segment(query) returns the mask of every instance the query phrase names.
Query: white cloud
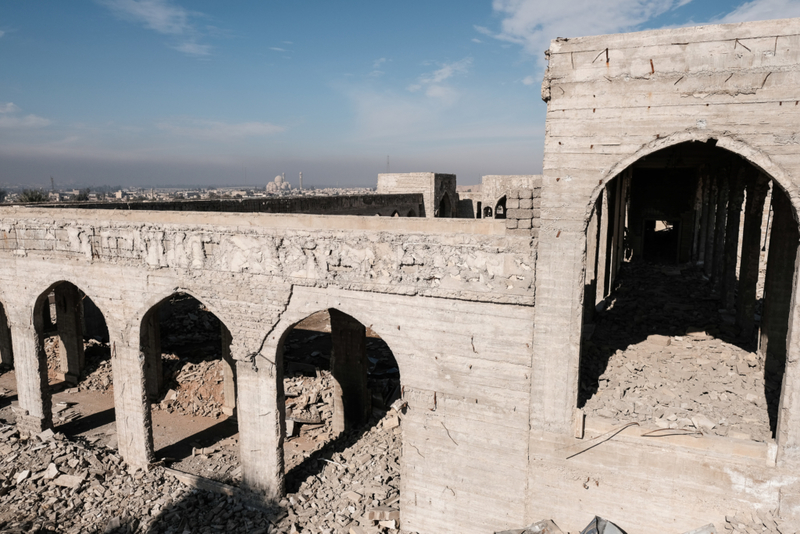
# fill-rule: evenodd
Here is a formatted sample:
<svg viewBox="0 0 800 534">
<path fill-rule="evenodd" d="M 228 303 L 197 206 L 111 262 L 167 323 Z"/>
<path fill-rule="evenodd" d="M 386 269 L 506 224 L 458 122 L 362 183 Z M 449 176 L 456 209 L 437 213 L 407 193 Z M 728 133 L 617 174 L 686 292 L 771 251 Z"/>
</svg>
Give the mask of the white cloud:
<svg viewBox="0 0 800 534">
<path fill-rule="evenodd" d="M 473 43 L 477 43 L 479 44 L 483 42 L 484 41 L 480 41 L 482 40 L 476 38 L 472 38 L 471 40 Z"/>
<path fill-rule="evenodd" d="M 12 102 L 0 103 L 0 128 L 38 128 L 50 125 L 53 121 L 31 114 L 23 116 L 19 114 L 22 110 Z"/>
<path fill-rule="evenodd" d="M 742 22 L 758 20 L 766 20 L 782 18 L 800 17 L 800 0 L 755 0 L 742 4 L 727 15 L 713 22 L 723 23 Z"/>
<path fill-rule="evenodd" d="M 287 50 L 279 47 L 270 47 L 269 49 L 274 51 L 281 52 L 287 52 Z"/>
<path fill-rule="evenodd" d="M 219 121 L 212 121 L 197 119 L 177 119 L 179 120 L 163 121 L 156 125 L 158 129 L 176 135 L 201 139 L 222 141 L 235 140 L 251 137 L 258 137 L 272 135 L 283 131 L 284 127 L 265 122 L 226 123 Z"/>
<path fill-rule="evenodd" d="M 572 37 L 613 33 L 631 30 L 655 17 L 686 4 L 692 0 L 608 0 L 600 5 L 594 0 L 573 0 L 569 2 L 553 2 L 549 0 L 493 0 L 493 9 L 503 16 L 500 33 L 492 33 L 486 28 L 475 26 L 476 30 L 502 40 L 522 45 L 526 51 L 543 60 L 543 51 L 549 48 L 550 41 L 557 37 Z"/>
<path fill-rule="evenodd" d="M 436 83 L 440 83 L 452 77 L 456 74 L 462 74 L 468 71 L 472 64 L 472 58 L 468 57 L 456 62 L 443 64 L 442 67 L 430 74 L 424 75 L 419 79 L 422 84 Z"/>
<path fill-rule="evenodd" d="M 381 67 L 381 65 L 387 62 L 387 59 L 382 57 L 373 61 L 373 69 L 377 69 Z"/>
<path fill-rule="evenodd" d="M 20 111 L 20 108 L 14 104 L 10 102 L 3 104 L 0 103 L 0 114 L 13 113 Z"/>
<path fill-rule="evenodd" d="M 527 86 L 533 85 L 537 83 L 537 79 L 532 76 L 533 75 L 529 75 L 522 79 L 522 83 Z"/>
<path fill-rule="evenodd" d="M 122 19 L 142 24 L 146 28 L 158 33 L 182 38 L 180 42 L 172 48 L 190 55 L 203 56 L 210 54 L 212 46 L 197 43 L 201 33 L 191 19 L 199 14 L 188 10 L 167 0 L 95 0 L 100 4 L 111 10 L 115 15 Z"/>
<path fill-rule="evenodd" d="M 472 64 L 472 58 L 468 57 L 461 60 L 454 62 L 442 64 L 439 69 L 429 73 L 424 74 L 415 82 L 406 87 L 409 92 L 415 93 L 425 89 L 424 94 L 429 98 L 434 99 L 447 106 L 454 104 L 459 99 L 459 93 L 451 87 L 442 83 L 459 74 L 464 74 L 468 72 Z"/>
<path fill-rule="evenodd" d="M 1 30 L 0 31 L 0 38 L 1 38 L 5 35 L 5 31 Z"/>
<path fill-rule="evenodd" d="M 174 48 L 179 51 L 185 53 L 189 55 L 201 56 L 205 56 L 210 55 L 212 46 L 208 45 L 205 45 L 194 42 L 187 41 L 177 45 Z"/>
</svg>

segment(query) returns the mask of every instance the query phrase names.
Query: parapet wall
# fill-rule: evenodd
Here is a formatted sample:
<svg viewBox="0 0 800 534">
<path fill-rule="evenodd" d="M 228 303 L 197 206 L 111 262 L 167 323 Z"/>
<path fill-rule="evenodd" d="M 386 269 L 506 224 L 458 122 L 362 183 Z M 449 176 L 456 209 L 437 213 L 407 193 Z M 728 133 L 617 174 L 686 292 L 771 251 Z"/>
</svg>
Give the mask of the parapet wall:
<svg viewBox="0 0 800 534">
<path fill-rule="evenodd" d="M 51 204 L 46 207 L 89 209 L 164 211 L 271 213 L 343 215 L 420 216 L 423 206 L 423 194 L 411 192 L 403 194 L 381 194 L 326 196 L 310 196 L 283 198 L 231 199 L 195 200 L 147 202 L 113 202 L 63 203 Z"/>
</svg>

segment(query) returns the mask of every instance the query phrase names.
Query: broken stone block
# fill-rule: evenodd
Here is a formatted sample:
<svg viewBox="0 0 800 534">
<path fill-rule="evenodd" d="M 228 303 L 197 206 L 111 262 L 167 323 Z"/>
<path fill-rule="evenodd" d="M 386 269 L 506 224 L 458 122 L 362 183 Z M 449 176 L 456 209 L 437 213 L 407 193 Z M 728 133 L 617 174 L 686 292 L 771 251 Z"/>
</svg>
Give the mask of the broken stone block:
<svg viewBox="0 0 800 534">
<path fill-rule="evenodd" d="M 30 470 L 23 470 L 17 474 L 15 478 L 15 482 L 16 484 L 20 484 L 22 482 L 26 479 L 27 479 L 30 474 Z"/>
<path fill-rule="evenodd" d="M 59 475 L 59 471 L 54 463 L 51 462 L 48 466 L 44 473 L 43 478 L 47 480 L 51 480 Z"/>
<path fill-rule="evenodd" d="M 83 476 L 67 475 L 61 475 L 53 481 L 56 485 L 69 488 L 74 489 L 78 488 L 81 484 L 83 480 Z"/>
<path fill-rule="evenodd" d="M 671 338 L 668 336 L 658 335 L 654 334 L 647 337 L 647 343 L 652 345 L 665 347 L 671 345 Z"/>
<path fill-rule="evenodd" d="M 386 429 L 392 429 L 400 426 L 400 418 L 395 415 L 391 415 L 386 417 L 383 422 L 383 427 Z"/>
</svg>

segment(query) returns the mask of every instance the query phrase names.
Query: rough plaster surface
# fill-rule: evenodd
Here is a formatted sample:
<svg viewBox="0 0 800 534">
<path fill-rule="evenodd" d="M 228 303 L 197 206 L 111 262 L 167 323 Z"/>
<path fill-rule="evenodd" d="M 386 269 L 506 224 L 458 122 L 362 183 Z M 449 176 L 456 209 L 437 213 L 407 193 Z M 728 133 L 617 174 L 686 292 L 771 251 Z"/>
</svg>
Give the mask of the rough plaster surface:
<svg viewBox="0 0 800 534">
<path fill-rule="evenodd" d="M 531 452 L 527 521 L 553 515 L 561 528 L 578 529 L 596 512 L 642 532 L 686 531 L 712 521 L 721 527 L 724 514 L 733 509 L 780 508 L 782 517 L 798 519 L 798 456 L 797 361 L 799 308 L 793 304 L 789 336 L 790 355 L 785 376 L 775 463 L 771 463 L 766 444 L 757 456 L 714 440 L 683 444 L 632 439 L 630 443 L 613 440 L 584 455 L 568 461 L 561 447 L 574 442 L 571 431 L 577 388 L 586 238 L 592 207 L 607 183 L 645 155 L 681 142 L 716 140 L 716 144 L 747 159 L 775 179 L 798 209 L 797 182 L 800 178 L 800 157 L 795 140 L 800 109 L 796 87 L 800 71 L 800 19 L 784 20 L 556 40 L 551 43 L 542 96 L 548 102 L 536 285 L 537 291 L 531 411 Z M 569 517 L 572 502 L 587 510 L 587 517 Z M 583 488 L 588 477 L 601 481 Z"/>
</svg>

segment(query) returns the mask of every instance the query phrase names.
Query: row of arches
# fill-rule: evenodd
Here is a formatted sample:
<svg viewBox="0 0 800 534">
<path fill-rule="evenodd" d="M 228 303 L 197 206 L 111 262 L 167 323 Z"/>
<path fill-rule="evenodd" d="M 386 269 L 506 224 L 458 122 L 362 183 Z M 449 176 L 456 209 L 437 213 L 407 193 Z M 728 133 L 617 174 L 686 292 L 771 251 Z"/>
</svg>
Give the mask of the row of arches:
<svg viewBox="0 0 800 534">
<path fill-rule="evenodd" d="M 138 328 L 142 397 L 146 405 L 144 430 L 150 459 L 166 457 L 180 466 L 200 468 L 196 459 L 205 455 L 196 452 L 229 447 L 233 463 L 222 473 L 195 473 L 236 484 L 242 477 L 237 447 L 237 364 L 231 353 L 234 335 L 226 322 L 190 293 L 177 291 L 155 303 L 143 315 Z M 327 447 L 342 446 L 339 437 L 360 435 L 377 422 L 401 393 L 399 368 L 391 350 L 377 334 L 355 318 L 334 308 L 320 310 L 284 329 L 278 346 L 275 373 L 282 439 L 289 454 L 275 458 L 284 464 L 289 486 L 297 488 L 300 476 L 314 475 L 315 453 Z M 85 350 L 96 342 L 103 342 L 105 361 L 115 358 L 104 315 L 84 291 L 64 280 L 49 287 L 37 297 L 31 314 L 37 345 L 34 354 L 12 354 L 11 330 L 0 305 L 0 350 L 5 368 L 13 368 L 20 358 L 34 359 L 40 380 L 43 427 L 53 427 L 53 396 L 80 385 L 92 369 Z M 92 428 L 55 424 L 56 430 L 87 432 Z M 211 418 L 205 412 L 209 404 L 222 406 Z M 86 423 L 95 415 L 87 409 L 80 420 Z M 199 369 L 206 370 L 193 380 L 183 380 Z M 136 387 L 130 377 L 123 377 L 124 387 Z M 176 426 L 198 423 L 192 428 L 176 430 Z M 113 405 L 105 420 L 114 421 Z M 105 393 L 113 397 L 113 381 Z M 73 395 L 71 405 L 85 397 Z M 185 408 L 172 410 L 182 400 Z M 296 399 L 304 395 L 303 407 Z"/>
</svg>

